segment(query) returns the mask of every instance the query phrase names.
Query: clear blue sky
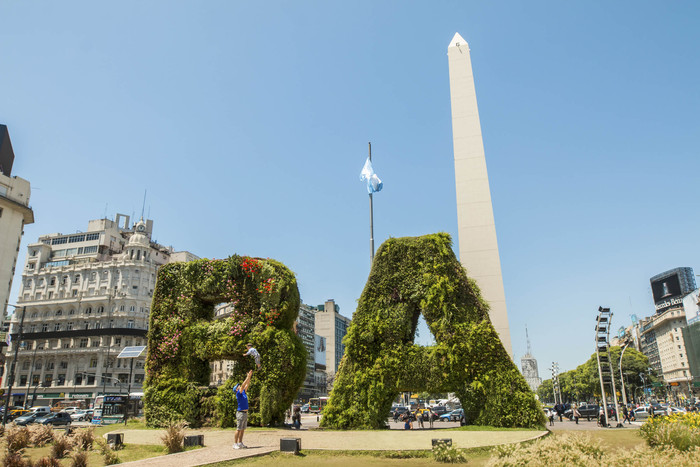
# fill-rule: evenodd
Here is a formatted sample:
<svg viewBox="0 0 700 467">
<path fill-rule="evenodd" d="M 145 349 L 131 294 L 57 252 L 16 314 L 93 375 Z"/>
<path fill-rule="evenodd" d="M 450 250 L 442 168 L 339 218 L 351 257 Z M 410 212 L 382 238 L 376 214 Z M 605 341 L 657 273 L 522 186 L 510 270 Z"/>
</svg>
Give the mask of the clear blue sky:
<svg viewBox="0 0 700 467">
<path fill-rule="evenodd" d="M 700 135 L 698 2 L 626 2 L 356 1 L 178 2 L 4 1 L 0 7 L 0 122 L 8 125 L 16 156 L 14 173 L 31 181 L 36 223 L 26 227 L 19 263 L 24 265 L 26 244 L 42 234 L 86 230 L 88 220 L 117 212 L 140 215 L 144 189 L 149 190 L 145 209 L 155 221 L 155 240 L 214 259 L 235 253 L 277 258 L 296 272 L 303 301 L 313 305 L 334 297 L 345 315 L 351 316 L 369 272 L 367 194 L 358 177 L 371 140 L 375 167 L 385 187 L 375 198 L 375 234 L 377 246 L 386 238 L 446 231 L 456 239 L 456 208 L 446 47 L 456 31 L 470 43 L 499 241 L 514 353 L 518 360 L 526 350 L 525 327 L 527 323 L 542 377 L 554 359 L 564 371 L 586 360 L 593 350 L 594 319 L 599 304 L 614 309 L 613 327 L 628 324 L 630 312 L 642 316 L 653 313 L 649 277 L 676 266 L 700 267 L 697 211 Z"/>
</svg>

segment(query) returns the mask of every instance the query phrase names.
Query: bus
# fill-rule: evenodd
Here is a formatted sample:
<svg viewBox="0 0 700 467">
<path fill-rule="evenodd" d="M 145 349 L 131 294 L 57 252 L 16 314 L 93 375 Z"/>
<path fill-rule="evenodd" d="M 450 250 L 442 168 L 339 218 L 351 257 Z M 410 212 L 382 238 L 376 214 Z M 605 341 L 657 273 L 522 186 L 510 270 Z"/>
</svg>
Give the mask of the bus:
<svg viewBox="0 0 700 467">
<path fill-rule="evenodd" d="M 317 398 L 309 398 L 309 413 L 321 413 L 324 408 L 327 404 L 329 397 L 321 397 Z"/>
</svg>

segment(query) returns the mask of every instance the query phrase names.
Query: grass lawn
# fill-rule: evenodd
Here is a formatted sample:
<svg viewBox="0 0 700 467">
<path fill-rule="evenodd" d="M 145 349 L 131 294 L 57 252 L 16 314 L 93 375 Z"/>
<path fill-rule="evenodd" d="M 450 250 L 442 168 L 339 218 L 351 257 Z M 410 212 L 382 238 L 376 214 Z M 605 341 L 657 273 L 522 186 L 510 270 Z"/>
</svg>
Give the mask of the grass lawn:
<svg viewBox="0 0 700 467">
<path fill-rule="evenodd" d="M 600 440 L 604 447 L 613 448 L 618 448 L 633 449 L 639 446 L 645 446 L 646 442 L 639 434 L 639 429 L 619 429 L 612 428 L 606 429 L 586 431 L 582 432 L 594 439 Z M 552 434 L 555 436 L 573 432 L 565 430 L 555 430 Z"/>
</svg>

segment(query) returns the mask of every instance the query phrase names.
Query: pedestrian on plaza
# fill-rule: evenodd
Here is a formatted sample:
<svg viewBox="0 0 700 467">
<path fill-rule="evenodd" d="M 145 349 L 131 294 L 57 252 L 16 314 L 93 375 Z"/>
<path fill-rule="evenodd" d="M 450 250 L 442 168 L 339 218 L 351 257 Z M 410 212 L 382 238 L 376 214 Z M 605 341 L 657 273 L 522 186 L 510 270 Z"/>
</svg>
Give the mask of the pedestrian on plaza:
<svg viewBox="0 0 700 467">
<path fill-rule="evenodd" d="M 247 448 L 242 441 L 245 429 L 247 428 L 248 414 L 249 406 L 247 392 L 252 378 L 253 370 L 249 370 L 246 378 L 242 384 L 236 384 L 233 389 L 237 399 L 237 414 L 236 412 L 237 429 L 234 436 L 234 443 L 233 448 L 238 449 Z"/>
<path fill-rule="evenodd" d="M 578 425 L 579 419 L 581 415 L 577 407 L 575 405 L 573 408 L 573 416 L 577 425 Z"/>
<path fill-rule="evenodd" d="M 431 408 L 428 409 L 429 420 L 429 424 L 431 429 L 433 428 L 434 416 L 435 416 Z"/>
<path fill-rule="evenodd" d="M 299 406 L 298 406 L 294 408 L 294 413 L 292 417 L 292 421 L 293 427 L 299 430 L 301 426 L 301 410 Z"/>
<path fill-rule="evenodd" d="M 625 421 L 629 423 L 627 424 L 631 424 L 630 414 L 628 409 L 627 406 L 623 406 L 623 417 L 624 415 L 623 423 L 623 425 Z"/>
<path fill-rule="evenodd" d="M 605 414 L 603 406 L 601 404 L 598 417 L 598 426 L 605 427 L 606 425 Z"/>
<path fill-rule="evenodd" d="M 554 410 L 550 410 L 549 413 L 549 418 L 550 426 L 554 426 L 554 420 L 555 414 Z"/>
</svg>

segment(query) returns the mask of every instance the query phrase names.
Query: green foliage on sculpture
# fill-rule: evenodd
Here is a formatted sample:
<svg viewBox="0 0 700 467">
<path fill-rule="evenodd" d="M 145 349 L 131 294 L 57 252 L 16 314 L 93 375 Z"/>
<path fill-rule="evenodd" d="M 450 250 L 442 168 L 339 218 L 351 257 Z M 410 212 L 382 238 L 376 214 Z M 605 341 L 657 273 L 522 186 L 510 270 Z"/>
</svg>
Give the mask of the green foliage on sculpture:
<svg viewBox="0 0 700 467">
<path fill-rule="evenodd" d="M 242 382 L 248 370 L 255 369 L 248 394 L 250 403 L 249 424 L 263 426 L 278 425 L 284 422 L 284 411 L 290 406 L 303 382 L 306 370 L 306 348 L 292 329 L 299 310 L 299 294 L 294 273 L 276 260 L 234 256 L 224 260 L 198 260 L 193 262 L 168 264 L 160 268 L 154 293 L 150 318 L 144 402 L 144 412 L 148 426 L 161 427 L 184 419 L 192 427 L 206 425 L 235 426 L 236 400 L 230 388 L 237 382 Z M 210 363 L 214 360 L 235 360 L 233 377 L 218 388 L 210 388 Z M 255 368 L 254 358 L 242 356 L 249 341 L 262 356 L 261 369 Z M 214 318 L 215 304 L 230 303 L 228 316 Z"/>
<path fill-rule="evenodd" d="M 545 423 L 543 411 L 520 373 L 505 350 L 488 317 L 488 306 L 482 299 L 476 283 L 470 279 L 453 253 L 449 234 L 440 233 L 426 236 L 388 239 L 377 251 L 371 272 L 344 342 L 346 347 L 321 424 L 326 427 L 340 429 L 383 429 L 393 400 L 401 391 L 455 392 L 462 403 L 469 424 L 503 427 L 543 427 Z M 413 344 L 418 318 L 422 314 L 435 339 L 437 345 L 424 347 Z"/>
</svg>

